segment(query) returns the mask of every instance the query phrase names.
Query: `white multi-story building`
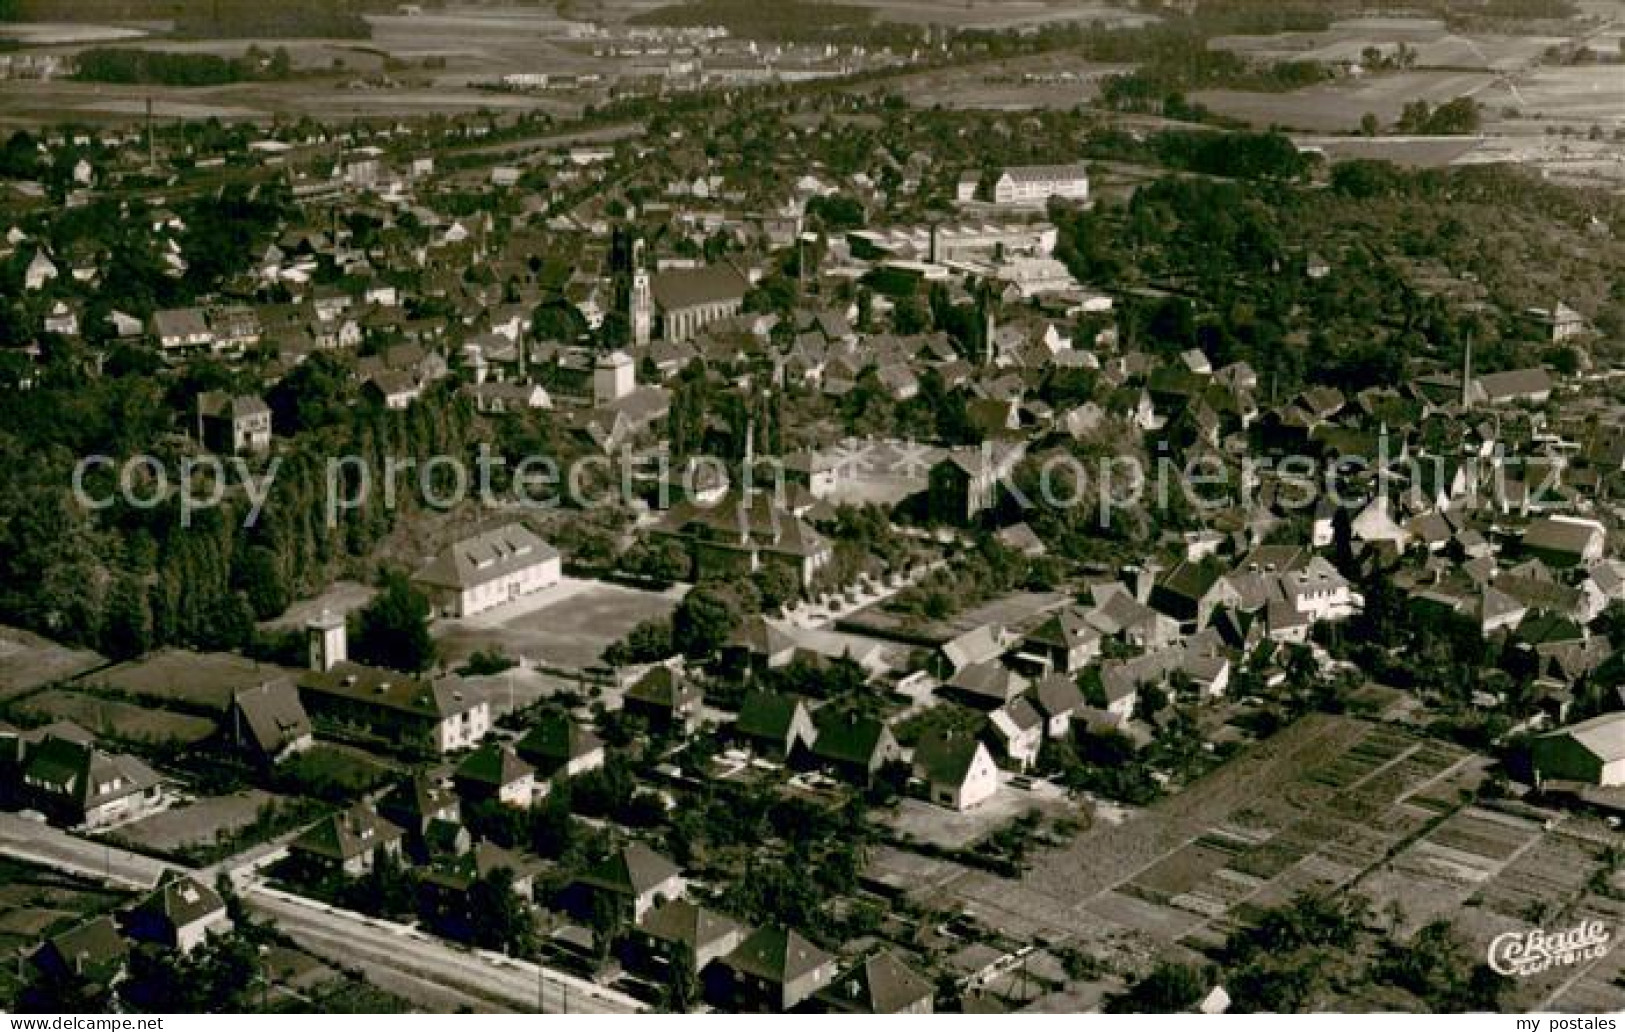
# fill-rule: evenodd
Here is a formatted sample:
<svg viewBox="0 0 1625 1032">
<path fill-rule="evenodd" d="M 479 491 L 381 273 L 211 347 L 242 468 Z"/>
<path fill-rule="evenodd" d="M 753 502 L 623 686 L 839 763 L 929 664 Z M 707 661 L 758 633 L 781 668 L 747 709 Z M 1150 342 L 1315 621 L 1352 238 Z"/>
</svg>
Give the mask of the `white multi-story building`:
<svg viewBox="0 0 1625 1032">
<path fill-rule="evenodd" d="M 1004 170 L 994 185 L 994 202 L 1001 205 L 1042 205 L 1052 198 L 1086 201 L 1089 194 L 1089 182 L 1086 168 L 1080 164 L 1073 165 L 1012 167 Z"/>
<path fill-rule="evenodd" d="M 512 600 L 554 586 L 562 579 L 562 560 L 559 552 L 517 522 L 473 537 L 449 547 L 415 575 L 414 582 L 428 593 L 436 612 L 444 616 L 459 618 L 475 615 Z"/>
</svg>

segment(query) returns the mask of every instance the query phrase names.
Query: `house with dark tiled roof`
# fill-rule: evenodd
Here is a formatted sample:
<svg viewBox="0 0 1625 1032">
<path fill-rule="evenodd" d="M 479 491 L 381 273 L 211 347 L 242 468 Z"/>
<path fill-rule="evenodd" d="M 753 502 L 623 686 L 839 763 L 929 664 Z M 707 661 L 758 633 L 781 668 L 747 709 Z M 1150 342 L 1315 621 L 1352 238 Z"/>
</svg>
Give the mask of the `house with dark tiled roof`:
<svg viewBox="0 0 1625 1032">
<path fill-rule="evenodd" d="M 63 984 L 108 987 L 123 974 L 129 953 L 129 946 L 110 917 L 101 915 L 45 940 L 30 958 L 31 965 L 46 978 Z"/>
<path fill-rule="evenodd" d="M 1553 566 L 1562 568 L 1591 565 L 1602 560 L 1606 543 L 1606 530 L 1599 521 L 1568 516 L 1552 516 L 1535 520 L 1526 528 L 1520 543 L 1523 552 L 1536 557 Z"/>
<path fill-rule="evenodd" d="M 788 757 L 798 749 L 810 747 L 818 733 L 810 710 L 804 700 L 794 696 L 768 691 L 749 691 L 743 698 L 734 728 L 734 733 L 754 750 L 763 755 L 782 759 Z"/>
<path fill-rule="evenodd" d="M 666 976 L 677 957 L 686 957 L 690 967 L 689 974 L 697 976 L 713 963 L 733 952 L 745 938 L 748 929 L 728 916 L 683 899 L 672 899 L 662 903 L 644 915 L 629 937 L 629 958 L 634 965 L 657 977 Z"/>
<path fill-rule="evenodd" d="M 1065 739 L 1069 733 L 1072 717 L 1085 706 L 1086 700 L 1074 677 L 1061 674 L 1052 674 L 1040 680 L 1029 693 L 1031 701 L 1045 722 L 1045 735 L 1053 739 Z"/>
<path fill-rule="evenodd" d="M 323 819 L 310 827 L 289 844 L 289 854 L 299 865 L 313 871 L 339 871 L 357 877 L 371 870 L 378 852 L 398 857 L 401 853 L 404 835 L 402 829 L 383 817 L 369 803 L 362 803 Z"/>
<path fill-rule="evenodd" d="M 1102 645 L 1102 635 L 1100 629 L 1090 623 L 1086 612 L 1076 608 L 1068 608 L 1050 616 L 1026 634 L 1023 640 L 1023 649 L 1026 653 L 1042 657 L 1049 668 L 1064 673 L 1074 673 L 1100 656 Z"/>
<path fill-rule="evenodd" d="M 640 843 L 633 843 L 617 850 L 579 876 L 568 892 L 571 909 L 581 915 L 592 915 L 595 905 L 603 905 L 620 920 L 636 924 L 660 904 L 683 897 L 686 887 L 681 870 L 669 860 Z"/>
<path fill-rule="evenodd" d="M 740 1012 L 783 1012 L 791 1010 L 830 984 L 837 973 L 837 960 L 796 931 L 782 926 L 769 926 L 757 930 L 741 942 L 737 948 L 717 963 L 715 977 L 708 979 L 708 994 L 732 1010 Z"/>
<path fill-rule="evenodd" d="M 1625 712 L 1615 712 L 1602 715 L 1538 737 L 1531 742 L 1530 753 L 1537 778 L 1541 781 L 1566 781 L 1607 788 L 1625 786 Z"/>
<path fill-rule="evenodd" d="M 796 640 L 764 617 L 758 616 L 747 620 L 734 632 L 723 648 L 723 657 L 726 665 L 736 673 L 757 672 L 782 668 L 792 662 L 797 648 Z"/>
<path fill-rule="evenodd" d="M 690 733 L 699 725 L 703 692 L 681 672 L 666 665 L 656 665 L 626 691 L 623 697 L 623 712 L 641 718 L 654 730 Z"/>
<path fill-rule="evenodd" d="M 1005 756 L 1022 770 L 1026 770 L 1037 761 L 1044 737 L 1045 721 L 1041 714 L 1025 697 L 1020 697 L 992 712 L 988 718 L 989 730 Z"/>
<path fill-rule="evenodd" d="M 901 759 L 901 748 L 887 725 L 877 718 L 826 706 L 813 715 L 816 735 L 808 751 L 812 762 L 833 770 L 852 783 L 865 784 L 886 764 Z"/>
<path fill-rule="evenodd" d="M 530 900 L 539 863 L 515 852 L 481 840 L 462 853 L 441 856 L 417 872 L 420 891 L 431 899 L 438 898 L 441 905 L 433 908 L 439 912 L 460 915 L 465 912 L 468 893 L 477 881 L 488 877 L 499 870 L 507 870 L 512 876 L 512 890 L 523 900 Z M 459 939 L 469 938 L 467 929 L 452 928 L 446 929 Z"/>
<path fill-rule="evenodd" d="M 58 722 L 22 735 L 21 796 L 25 803 L 61 824 L 94 827 L 138 817 L 160 806 L 165 795 L 163 778 L 135 756 L 107 753 L 98 747 L 92 734 L 69 722 Z"/>
<path fill-rule="evenodd" d="M 1030 686 L 1028 679 L 996 660 L 967 666 L 955 673 L 943 686 L 942 691 L 953 696 L 968 705 L 985 710 L 995 709 L 1011 702 Z"/>
<path fill-rule="evenodd" d="M 911 967 L 892 949 L 884 949 L 865 958 L 837 976 L 829 986 L 815 994 L 810 1008 L 823 1012 L 849 1014 L 931 1014 L 934 1009 L 935 987 L 932 981 Z"/>
<path fill-rule="evenodd" d="M 279 678 L 235 693 L 225 726 L 235 747 L 263 765 L 273 765 L 310 747 L 314 740 L 312 725 L 299 698 L 297 687 L 290 678 Z"/>
<path fill-rule="evenodd" d="M 539 778 L 574 777 L 602 767 L 606 758 L 604 743 L 591 728 L 579 723 L 564 712 L 552 711 L 542 714 L 515 744 L 518 755 L 534 766 Z"/>
<path fill-rule="evenodd" d="M 458 843 L 467 837 L 461 826 L 461 803 L 455 793 L 428 775 L 418 774 L 396 783 L 376 804 L 379 815 L 405 831 L 407 848 L 419 859 L 426 858 L 432 844 L 452 843 L 456 852 Z"/>
<path fill-rule="evenodd" d="M 197 397 L 198 432 L 202 443 L 213 451 L 227 455 L 248 452 L 264 452 L 270 448 L 272 439 L 272 412 L 263 399 L 254 395 L 232 395 L 222 391 L 206 391 Z"/>
<path fill-rule="evenodd" d="M 157 888 L 128 911 L 123 920 L 125 933 L 134 941 L 151 943 L 188 953 L 212 934 L 221 934 L 231 929 L 232 923 L 223 900 L 216 891 L 193 876 L 171 871 L 166 874 Z"/>
<path fill-rule="evenodd" d="M 559 552 L 520 523 L 512 523 L 456 542 L 413 575 L 413 582 L 428 594 L 437 612 L 447 617 L 468 617 L 558 584 L 562 577 L 562 558 Z"/>
<path fill-rule="evenodd" d="M 487 742 L 470 753 L 458 766 L 453 775 L 453 782 L 461 798 L 472 804 L 493 801 L 508 806 L 529 808 L 539 795 L 534 767 L 518 756 L 513 747 L 505 743 Z M 545 783 L 540 794 L 545 794 Z"/>
<path fill-rule="evenodd" d="M 930 801 L 957 810 L 969 810 L 992 797 L 998 789 L 998 771 L 992 755 L 979 739 L 962 731 L 943 730 L 927 733 L 915 747 L 912 762 L 914 776 L 922 782 Z"/>
</svg>

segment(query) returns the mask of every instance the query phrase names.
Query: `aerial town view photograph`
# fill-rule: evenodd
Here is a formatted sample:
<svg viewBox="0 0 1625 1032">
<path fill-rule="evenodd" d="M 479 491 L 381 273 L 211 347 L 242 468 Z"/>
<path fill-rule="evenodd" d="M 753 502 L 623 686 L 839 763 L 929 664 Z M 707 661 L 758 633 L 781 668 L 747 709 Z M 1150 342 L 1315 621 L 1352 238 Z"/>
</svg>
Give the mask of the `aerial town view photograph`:
<svg viewBox="0 0 1625 1032">
<path fill-rule="evenodd" d="M 204 1032 L 198 1016 L 411 1015 L 442 1028 L 501 1014 L 1087 1014 L 1099 1021 L 1252 1014 L 1515 1015 L 1524 1032 L 1618 1029 L 1625 997 L 1625 0 L 0 0 L 0 1011 L 8 1029 Z"/>
</svg>

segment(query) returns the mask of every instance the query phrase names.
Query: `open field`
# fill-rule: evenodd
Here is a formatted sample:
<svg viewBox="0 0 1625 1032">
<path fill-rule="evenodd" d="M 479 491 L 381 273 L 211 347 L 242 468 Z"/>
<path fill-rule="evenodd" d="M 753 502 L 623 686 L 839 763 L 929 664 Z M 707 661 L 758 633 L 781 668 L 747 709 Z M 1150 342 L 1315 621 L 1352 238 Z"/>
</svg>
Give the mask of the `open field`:
<svg viewBox="0 0 1625 1032">
<path fill-rule="evenodd" d="M 163 651 L 137 661 L 121 664 L 82 678 L 76 686 L 89 691 L 104 690 L 159 704 L 177 703 L 183 706 L 223 713 L 228 710 L 235 693 L 288 675 L 289 671 L 231 654 L 219 653 L 204 654 L 179 651 Z"/>
<path fill-rule="evenodd" d="M 96 653 L 70 649 L 21 630 L 0 627 L 0 701 L 16 697 L 53 682 L 65 681 L 104 664 L 107 660 Z"/>
<path fill-rule="evenodd" d="M 1088 943 L 1123 941 L 1166 945 L 1178 941 L 1248 905 L 1274 904 L 1314 885 L 1346 884 L 1380 859 L 1388 845 L 1403 839 L 1413 822 L 1393 819 L 1399 803 L 1439 778 L 1469 778 L 1478 763 L 1464 751 L 1355 719 L 1314 715 L 1259 744 L 1177 794 L 1114 824 L 1099 823 L 1068 846 L 1036 858 L 1031 871 L 1017 884 L 975 873 L 951 888 L 949 907 L 969 906 L 1012 934 L 1071 933 Z"/>
<path fill-rule="evenodd" d="M 219 837 L 226 836 L 252 824 L 259 816 L 263 807 L 276 801 L 276 797 L 259 790 L 249 790 L 226 796 L 204 798 L 183 806 L 174 807 L 120 827 L 117 832 L 118 838 L 136 847 L 164 851 L 212 845 Z"/>
<path fill-rule="evenodd" d="M 1391 52 L 1402 43 L 1416 53 L 1415 65 L 1419 68 L 1501 71 L 1520 70 L 1539 58 L 1549 47 L 1566 41 L 1562 36 L 1508 36 L 1454 33 L 1437 20 L 1400 18 L 1367 18 L 1338 22 L 1325 32 L 1296 32 L 1265 36 L 1218 37 L 1211 44 L 1216 49 L 1225 49 L 1255 60 L 1299 60 L 1329 63 L 1361 63 L 1367 47 Z"/>
<path fill-rule="evenodd" d="M 38 124 L 44 121 L 74 120 L 83 122 L 132 123 L 145 115 L 145 98 L 152 96 L 155 116 L 162 119 L 217 119 L 268 122 L 279 112 L 291 117 L 306 115 L 320 119 L 382 116 L 405 110 L 424 115 L 465 113 L 480 110 L 542 110 L 573 113 L 577 106 L 554 99 L 490 93 L 457 86 L 385 89 L 345 89 L 330 80 L 277 83 L 251 83 L 196 89 L 161 87 L 122 87 L 57 80 L 45 82 L 0 81 L 0 126 Z"/>
<path fill-rule="evenodd" d="M 1194 92 L 1192 99 L 1218 113 L 1261 127 L 1275 126 L 1312 131 L 1356 131 L 1364 114 L 1375 114 L 1385 126 L 1396 122 L 1405 104 L 1422 99 L 1435 107 L 1461 96 L 1475 96 L 1495 81 L 1495 76 L 1485 72 L 1420 70 L 1329 82 L 1286 93 L 1262 93 L 1232 90 L 1209 90 Z"/>
<path fill-rule="evenodd" d="M 1178 794 L 1114 825 L 1098 823 L 1067 846 L 1038 858 L 1027 875 L 1015 883 L 972 871 L 920 891 L 923 898 L 949 909 L 967 909 L 1014 937 L 1067 933 L 1103 959 L 1132 966 L 1177 945 L 1203 952 L 1219 944 L 1238 926 L 1306 891 L 1356 890 L 1370 898 L 1378 915 L 1398 914 L 1404 935 L 1441 916 L 1453 920 L 1473 952 L 1484 951 L 1497 933 L 1533 927 L 1567 928 L 1588 914 L 1614 927 L 1625 905 L 1591 890 L 1608 845 L 1625 845 L 1625 837 L 1597 821 L 1553 816 L 1516 805 L 1469 805 L 1472 789 L 1482 777 L 1483 761 L 1460 748 L 1364 720 L 1315 715 L 1268 739 Z M 1625 992 L 1614 982 L 1622 963 L 1615 957 L 1521 983 L 1516 988 L 1519 1007 L 1581 1011 L 1616 1010 L 1625 1004 Z"/>
<path fill-rule="evenodd" d="M 851 4 L 873 10 L 876 19 L 906 24 L 927 24 L 980 29 L 1016 29 L 1071 22 L 1096 22 L 1110 26 L 1143 25 L 1157 20 L 1156 16 L 1135 9 L 1131 3 L 1109 3 L 1098 0 L 846 0 Z M 621 22 L 648 11 L 673 5 L 678 0 L 598 0 L 590 5 L 582 5 L 586 16 L 608 22 Z"/>
<path fill-rule="evenodd" d="M 475 652 L 499 649 L 508 655 L 553 669 L 578 670 L 600 665 L 603 651 L 641 622 L 671 615 L 679 598 L 600 582 L 567 580 L 556 587 L 467 620 L 442 623 L 441 645 L 446 658 L 455 664 Z"/>
<path fill-rule="evenodd" d="M 1476 95 L 1489 115 L 1497 116 L 1504 111 L 1509 115 L 1503 121 L 1535 119 L 1545 122 L 1577 123 L 1586 126 L 1595 124 L 1611 130 L 1625 125 L 1625 65 L 1592 65 L 1572 67 L 1539 67 L 1507 79 L 1497 80 Z"/>
<path fill-rule="evenodd" d="M 69 720 L 100 737 L 105 737 L 114 742 L 138 742 L 161 746 L 189 747 L 208 738 L 216 732 L 216 723 L 205 718 L 101 698 L 71 690 L 53 687 L 18 703 L 18 709 L 27 716 L 44 721 Z"/>
<path fill-rule="evenodd" d="M 954 2 L 939 0 L 849 0 L 857 5 L 874 10 L 878 18 L 899 23 L 944 25 L 959 28 L 999 30 L 1030 28 L 1067 23 L 1095 23 L 1115 27 L 1139 26 L 1156 21 L 1156 17 L 1133 9 L 1128 5 L 1066 0 L 961 0 Z"/>
<path fill-rule="evenodd" d="M 1040 796 L 1012 785 L 1006 776 L 992 798 L 970 810 L 959 812 L 949 810 L 920 799 L 908 798 L 901 800 L 895 813 L 887 818 L 892 830 L 907 839 L 951 850 L 968 848 L 1031 810 L 1036 810 L 1051 818 L 1064 817 L 1070 808 L 1058 798 Z"/>
<path fill-rule="evenodd" d="M 903 97 L 916 106 L 981 110 L 1068 109 L 1092 102 L 1098 95 L 1100 82 L 1108 76 L 1130 72 L 1134 66 L 1086 61 L 1074 54 L 1052 53 L 991 64 L 973 63 L 962 67 L 936 69 L 888 79 L 875 88 Z"/>
</svg>

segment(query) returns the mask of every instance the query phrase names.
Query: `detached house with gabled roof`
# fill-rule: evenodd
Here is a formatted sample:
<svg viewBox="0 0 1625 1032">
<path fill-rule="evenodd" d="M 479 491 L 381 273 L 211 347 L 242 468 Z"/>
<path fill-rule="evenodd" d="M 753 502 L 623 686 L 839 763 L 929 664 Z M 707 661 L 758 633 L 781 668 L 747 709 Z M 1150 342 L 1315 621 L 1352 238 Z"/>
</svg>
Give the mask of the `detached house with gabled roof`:
<svg viewBox="0 0 1625 1032">
<path fill-rule="evenodd" d="M 141 816 L 160 805 L 164 797 L 163 778 L 134 756 L 107 753 L 96 746 L 94 736 L 76 725 L 60 721 L 22 737 L 21 790 L 24 801 L 62 824 L 91 828 Z"/>
<path fill-rule="evenodd" d="M 58 982 L 91 987 L 107 987 L 123 975 L 130 948 L 111 918 L 104 915 L 85 922 L 49 938 L 30 957 L 31 965 L 47 978 Z"/>
<path fill-rule="evenodd" d="M 1043 715 L 1023 696 L 992 712 L 988 719 L 988 726 L 1006 757 L 1023 771 L 1036 763 L 1043 742 L 1045 723 Z"/>
<path fill-rule="evenodd" d="M 271 447 L 273 426 L 272 411 L 262 398 L 253 395 L 233 396 L 221 391 L 209 391 L 199 395 L 197 401 L 198 430 L 200 441 L 213 451 L 224 454 L 267 451 Z"/>
<path fill-rule="evenodd" d="M 888 726 L 877 718 L 850 711 L 843 712 L 827 706 L 813 716 L 817 732 L 808 752 L 812 762 L 832 769 L 852 783 L 865 784 L 887 764 L 901 758 L 901 749 Z"/>
<path fill-rule="evenodd" d="M 818 734 L 811 713 L 804 700 L 793 696 L 767 691 L 750 691 L 743 698 L 734 728 L 736 735 L 762 755 L 784 759 L 799 749 L 811 746 Z"/>
<path fill-rule="evenodd" d="M 1625 712 L 1614 712 L 1595 717 L 1534 739 L 1530 746 L 1531 758 L 1538 782 L 1567 781 L 1607 788 L 1625 786 Z"/>
<path fill-rule="evenodd" d="M 632 962 L 659 976 L 667 976 L 679 955 L 686 954 L 690 964 L 690 974 L 697 975 L 716 961 L 733 952 L 744 939 L 747 929 L 725 915 L 682 899 L 672 899 L 661 904 L 643 917 L 632 934 L 629 945 Z"/>
<path fill-rule="evenodd" d="M 543 714 L 514 745 L 518 755 L 534 766 L 539 777 L 574 777 L 602 767 L 607 759 L 604 743 L 592 729 L 577 722 L 566 713 L 551 711 Z"/>
<path fill-rule="evenodd" d="M 867 957 L 839 975 L 831 985 L 817 993 L 813 999 L 813 1009 L 834 1013 L 857 1014 L 931 1014 L 934 1010 L 935 987 L 932 981 L 911 968 L 889 947 Z"/>
<path fill-rule="evenodd" d="M 717 965 L 718 974 L 709 987 L 712 995 L 738 1011 L 787 1012 L 829 985 L 837 973 L 837 959 L 794 930 L 780 926 L 768 926 L 755 931 Z"/>
<path fill-rule="evenodd" d="M 686 887 L 681 870 L 669 860 L 640 843 L 633 843 L 615 851 L 577 878 L 570 891 L 572 909 L 579 914 L 592 914 L 594 898 L 607 902 L 609 911 L 625 922 L 638 923 L 654 908 L 668 901 L 680 899 L 684 895 Z"/>
<path fill-rule="evenodd" d="M 983 743 L 969 734 L 949 730 L 930 733 L 917 744 L 912 761 L 914 774 L 924 785 L 930 801 L 955 810 L 968 810 L 991 798 L 998 790 L 998 769 L 991 754 Z"/>
<path fill-rule="evenodd" d="M 165 874 L 157 889 L 138 903 L 124 917 L 124 929 L 131 939 L 156 944 L 187 953 L 203 942 L 212 934 L 223 934 L 231 929 L 232 923 L 223 900 L 215 890 L 192 876 L 173 871 Z"/>
<path fill-rule="evenodd" d="M 415 574 L 412 581 L 429 595 L 436 612 L 448 617 L 463 618 L 481 613 L 507 602 L 553 587 L 563 578 L 561 554 L 520 523 L 514 523 L 456 542 Z"/>
<path fill-rule="evenodd" d="M 212 348 L 215 342 L 215 336 L 209 325 L 205 311 L 200 308 L 158 310 L 151 316 L 151 332 L 159 347 L 166 351 L 183 350 L 203 350 Z"/>
<path fill-rule="evenodd" d="M 404 836 L 402 829 L 383 817 L 369 803 L 360 803 L 347 810 L 332 815 L 310 827 L 289 844 L 289 855 L 300 865 L 311 871 L 340 871 L 351 876 L 359 876 L 373 869 L 375 857 L 380 853 L 398 857 L 402 851 Z"/>
<path fill-rule="evenodd" d="M 529 808 L 538 796 L 534 767 L 519 757 L 511 746 L 490 741 L 471 752 L 456 769 L 453 775 L 453 781 L 461 798 L 472 803 L 494 801 L 507 806 Z M 545 781 L 542 786 L 545 795 Z"/>
<path fill-rule="evenodd" d="M 623 709 L 628 715 L 642 718 L 653 730 L 691 733 L 697 726 L 700 718 L 703 694 L 700 688 L 689 681 L 684 674 L 665 665 L 658 665 L 648 671 L 623 695 Z"/>
<path fill-rule="evenodd" d="M 231 740 L 237 749 L 263 765 L 273 765 L 313 745 L 313 730 L 308 716 L 300 701 L 297 688 L 291 679 L 281 678 L 235 693 L 226 725 Z"/>
<path fill-rule="evenodd" d="M 460 801 L 455 793 L 427 775 L 419 774 L 398 782 L 379 800 L 376 807 L 380 816 L 402 829 L 406 837 L 406 846 L 418 860 L 426 857 L 431 843 L 457 842 L 462 829 Z"/>
</svg>

